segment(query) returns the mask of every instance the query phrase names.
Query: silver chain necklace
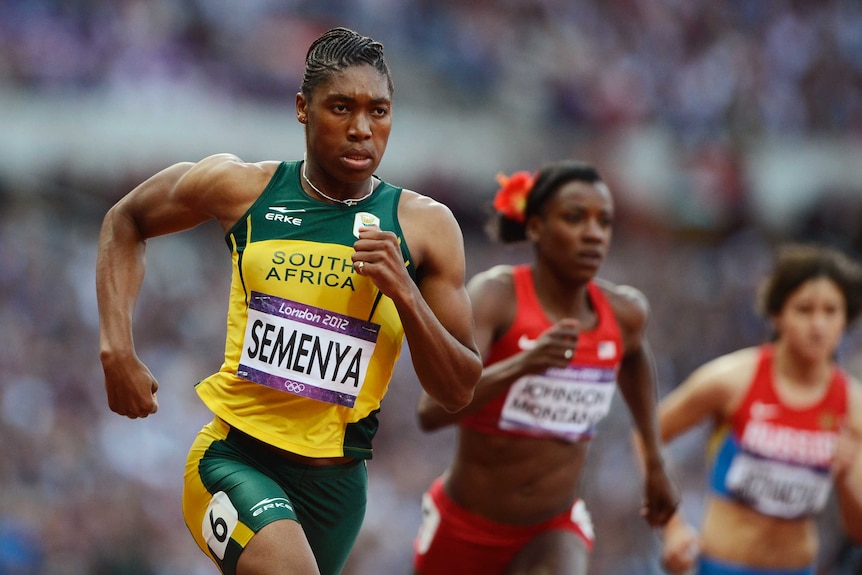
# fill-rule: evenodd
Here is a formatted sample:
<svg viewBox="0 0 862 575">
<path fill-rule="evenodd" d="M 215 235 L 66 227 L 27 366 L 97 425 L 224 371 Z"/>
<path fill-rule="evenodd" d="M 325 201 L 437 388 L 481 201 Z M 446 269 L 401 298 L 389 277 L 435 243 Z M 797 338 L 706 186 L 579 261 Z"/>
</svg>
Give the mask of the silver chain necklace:
<svg viewBox="0 0 862 575">
<path fill-rule="evenodd" d="M 307 176 L 307 162 L 303 160 L 302 176 L 306 183 L 318 194 L 329 201 L 343 204 L 352 207 L 371 196 L 374 190 L 374 178 L 370 178 L 370 188 L 367 194 L 359 198 L 338 199 L 330 196 L 324 193 L 313 184 Z"/>
</svg>

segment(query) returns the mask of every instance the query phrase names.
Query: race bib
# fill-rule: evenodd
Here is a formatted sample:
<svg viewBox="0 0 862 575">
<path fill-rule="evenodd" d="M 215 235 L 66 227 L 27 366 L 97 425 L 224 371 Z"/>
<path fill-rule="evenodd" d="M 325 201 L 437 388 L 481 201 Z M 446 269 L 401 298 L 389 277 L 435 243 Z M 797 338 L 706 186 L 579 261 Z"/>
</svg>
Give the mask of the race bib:
<svg viewBox="0 0 862 575">
<path fill-rule="evenodd" d="M 312 306 L 252 291 L 248 308 L 248 317 L 237 375 L 256 383 L 309 398 L 352 408 L 363 386 L 369 363 L 374 352 L 380 329 L 380 325 Z"/>
<path fill-rule="evenodd" d="M 726 484 L 729 492 L 744 501 L 756 510 L 767 515 L 789 519 L 816 514 L 826 505 L 830 493 L 832 481 L 828 471 L 820 473 L 808 468 L 755 457 L 745 452 L 741 452 L 735 456 L 727 474 Z"/>
<path fill-rule="evenodd" d="M 564 369 L 550 369 L 541 375 L 525 376 L 513 383 L 507 394 L 499 424 L 501 429 L 514 430 L 540 435 L 551 435 L 574 441 L 593 433 L 595 425 L 607 415 L 610 409 L 616 385 L 614 369 L 572 366 Z"/>
</svg>

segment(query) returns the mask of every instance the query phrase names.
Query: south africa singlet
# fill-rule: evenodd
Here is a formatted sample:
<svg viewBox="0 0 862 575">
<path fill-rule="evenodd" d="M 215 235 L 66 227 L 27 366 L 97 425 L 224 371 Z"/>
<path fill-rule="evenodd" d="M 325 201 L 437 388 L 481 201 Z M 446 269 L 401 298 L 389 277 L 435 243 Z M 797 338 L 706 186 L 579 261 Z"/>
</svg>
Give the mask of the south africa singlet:
<svg viewBox="0 0 862 575">
<path fill-rule="evenodd" d="M 260 196 L 226 236 L 233 264 L 224 362 L 219 371 L 196 385 L 200 398 L 220 419 L 250 435 L 275 447 L 309 457 L 371 457 L 371 441 L 377 430 L 376 416 L 403 344 L 403 328 L 393 302 L 379 292 L 371 280 L 355 273 L 350 259 L 360 226 L 375 225 L 398 235 L 406 268 L 415 280 L 414 267 L 396 215 L 402 189 L 381 182 L 369 198 L 353 206 L 329 204 L 309 197 L 300 186 L 300 162 L 282 162 Z"/>
<path fill-rule="evenodd" d="M 580 332 L 572 361 L 565 369 L 551 368 L 543 373 L 521 377 L 504 393 L 485 404 L 482 409 L 464 419 L 460 425 L 485 433 L 556 437 L 569 441 L 577 441 L 593 437 L 597 423 L 607 415 L 611 405 L 622 355 L 621 334 L 612 308 L 597 284 L 590 282 L 587 286 L 589 299 L 597 315 L 597 324 L 593 330 Z M 510 329 L 492 344 L 484 365 L 493 364 L 533 346 L 537 338 L 553 325 L 543 310 L 534 289 L 532 270 L 527 264 L 513 267 L 513 278 L 516 302 L 516 314 Z"/>
<path fill-rule="evenodd" d="M 823 509 L 827 502 L 832 484 L 830 469 L 839 430 L 848 413 L 848 382 L 842 371 L 836 367 L 828 389 L 819 403 L 803 409 L 794 409 L 783 404 L 775 390 L 773 376 L 773 347 L 767 344 L 761 347 L 757 368 L 749 389 L 727 425 L 717 430 L 711 442 L 713 458 L 710 480 L 711 489 L 719 495 L 731 498 L 765 515 L 787 519 L 810 517 Z"/>
</svg>

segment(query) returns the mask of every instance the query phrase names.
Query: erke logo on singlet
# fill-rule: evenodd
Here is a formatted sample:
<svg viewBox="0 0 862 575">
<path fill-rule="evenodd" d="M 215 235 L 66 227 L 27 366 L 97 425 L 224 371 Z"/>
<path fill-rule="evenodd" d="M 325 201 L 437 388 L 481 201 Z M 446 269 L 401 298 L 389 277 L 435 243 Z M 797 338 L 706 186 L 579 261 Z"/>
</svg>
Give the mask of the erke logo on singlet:
<svg viewBox="0 0 862 575">
<path fill-rule="evenodd" d="M 380 226 L 380 218 L 375 215 L 368 212 L 359 212 L 355 215 L 353 227 L 353 233 L 355 237 L 359 238 L 359 228 L 362 227 Z"/>
<path fill-rule="evenodd" d="M 270 221 L 282 222 L 296 226 L 301 226 L 302 222 L 302 218 L 290 214 L 306 212 L 306 209 L 291 209 L 279 206 L 270 206 L 268 211 L 264 217 Z"/>
</svg>

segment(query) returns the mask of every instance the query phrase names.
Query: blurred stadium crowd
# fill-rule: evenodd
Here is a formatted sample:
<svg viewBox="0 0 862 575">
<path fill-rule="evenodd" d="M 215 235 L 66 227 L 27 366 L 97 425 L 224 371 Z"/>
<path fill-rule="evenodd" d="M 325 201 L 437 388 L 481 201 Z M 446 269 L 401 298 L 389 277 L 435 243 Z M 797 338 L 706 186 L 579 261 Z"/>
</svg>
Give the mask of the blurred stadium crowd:
<svg viewBox="0 0 862 575">
<path fill-rule="evenodd" d="M 241 3 L 222 0 L 0 0 L 0 102 L 46 102 L 44 110 L 85 97 L 147 99 L 190 90 L 214 100 L 279 106 L 289 118 L 307 45 L 328 26 L 346 25 L 383 41 L 394 72 L 398 122 L 409 124 L 405 140 L 426 140 L 435 125 L 411 123 L 411 112 L 458 116 L 461 141 L 484 133 L 480 118 L 494 117 L 490 151 L 478 145 L 450 171 L 420 156 L 383 159 L 384 177 L 449 203 L 464 227 L 470 275 L 497 262 L 520 262 L 527 253 L 490 244 L 481 230 L 494 183 L 494 170 L 530 169 L 545 160 L 574 155 L 595 163 L 610 184 L 619 208 L 614 247 L 601 275 L 643 289 L 653 306 L 649 338 L 657 358 L 662 394 L 702 362 L 731 349 L 765 340 L 769 329 L 753 310 L 754 291 L 777 243 L 788 240 L 828 241 L 859 257 L 862 247 L 862 162 L 862 5 L 856 0 L 777 0 L 770 2 L 687 0 L 245 0 Z M 179 492 L 186 451 L 196 430 L 210 418 L 191 386 L 220 366 L 230 261 L 215 225 L 150 242 L 148 274 L 137 312 L 136 341 L 143 358 L 160 380 L 160 412 L 146 421 L 129 421 L 109 412 L 102 386 L 94 289 L 95 248 L 101 217 L 110 204 L 148 174 L 164 167 L 152 158 L 145 133 L 131 144 L 128 168 L 82 170 L 72 165 L 99 132 L 94 126 L 77 126 L 74 147 L 44 163 L 16 109 L 7 105 L 0 115 L 11 128 L 0 139 L 0 292 L 0 475 L 0 575 L 195 575 L 216 572 L 187 535 L 180 513 Z M 375 457 L 370 463 L 371 489 L 367 521 L 346 575 L 407 574 L 422 492 L 449 461 L 453 431 L 420 435 L 413 416 L 418 390 L 405 354 L 384 404 Z M 629 423 L 620 407 L 595 440 L 583 487 L 599 533 L 591 570 L 596 575 L 658 575 L 657 540 L 639 520 L 640 486 L 629 443 Z M 842 538 L 832 509 L 821 519 L 824 543 L 819 575 L 862 574 L 862 557 Z M 686 512 L 698 518 L 704 466 L 698 437 L 670 448 L 686 498 Z M 852 330 L 840 357 L 849 371 L 862 378 L 862 336 Z M 35 156 L 34 167 L 22 176 L 14 161 Z"/>
<path fill-rule="evenodd" d="M 0 74 L 5 82 L 36 90 L 88 90 L 100 85 L 161 79 L 205 83 L 223 92 L 255 98 L 293 98 L 305 50 L 322 25 L 345 22 L 384 40 L 390 55 L 408 59 L 477 106 L 503 105 L 544 120 L 546 126 L 590 126 L 599 131 L 615 124 L 659 120 L 690 137 L 759 132 L 781 134 L 862 129 L 859 75 L 862 68 L 862 9 L 852 0 L 787 0 L 774 2 L 647 0 L 582 1 L 554 0 L 407 0 L 247 0 L 240 5 L 226 0 L 143 1 L 41 0 L 33 2 L 7 1 L 0 4 L 2 35 Z"/>
</svg>

